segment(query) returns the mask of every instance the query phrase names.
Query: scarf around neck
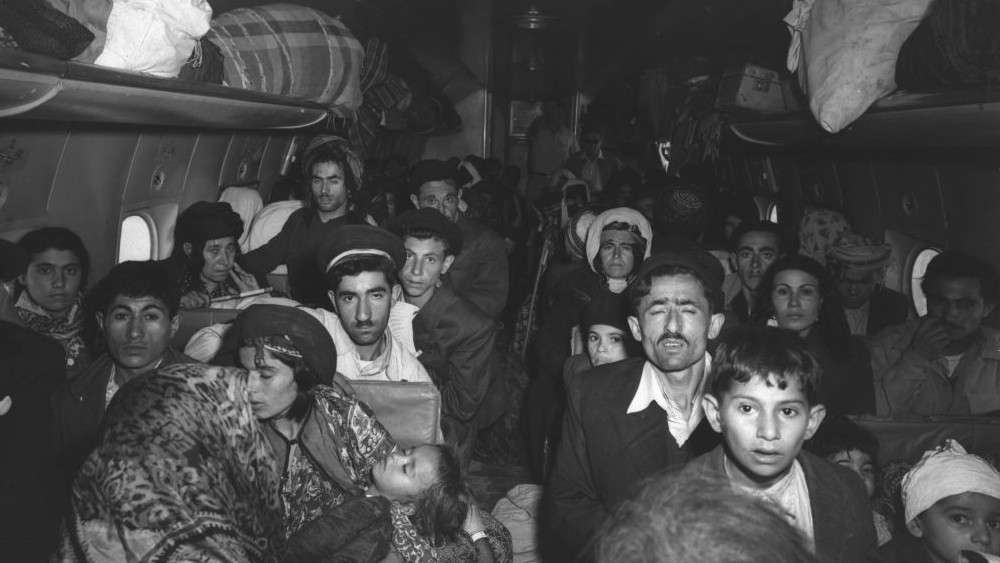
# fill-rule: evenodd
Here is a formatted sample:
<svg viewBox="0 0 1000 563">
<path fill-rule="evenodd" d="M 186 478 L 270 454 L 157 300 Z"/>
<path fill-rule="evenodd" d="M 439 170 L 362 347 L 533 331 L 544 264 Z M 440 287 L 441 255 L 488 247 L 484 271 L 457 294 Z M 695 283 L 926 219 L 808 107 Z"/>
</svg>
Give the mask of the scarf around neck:
<svg viewBox="0 0 1000 563">
<path fill-rule="evenodd" d="M 62 318 L 55 317 L 32 300 L 27 290 L 22 290 L 14 306 L 17 316 L 25 326 L 37 333 L 54 339 L 63 347 L 65 354 L 65 364 L 68 369 L 74 367 L 85 348 L 85 344 L 82 335 L 83 309 L 81 305 L 81 299 L 79 295 L 66 316 Z"/>
</svg>

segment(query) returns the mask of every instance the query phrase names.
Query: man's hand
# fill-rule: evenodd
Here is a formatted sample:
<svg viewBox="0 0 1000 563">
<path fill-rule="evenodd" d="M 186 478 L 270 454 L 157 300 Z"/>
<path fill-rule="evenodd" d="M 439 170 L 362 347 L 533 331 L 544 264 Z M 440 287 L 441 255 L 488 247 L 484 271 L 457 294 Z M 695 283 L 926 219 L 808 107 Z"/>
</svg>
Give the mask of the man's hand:
<svg viewBox="0 0 1000 563">
<path fill-rule="evenodd" d="M 232 269 L 230 272 L 230 276 L 241 293 L 260 289 L 259 285 L 255 277 L 251 274 L 247 272 L 235 262 Z"/>
<path fill-rule="evenodd" d="M 467 513 L 463 525 L 463 529 L 467 534 L 471 536 L 476 533 L 485 531 L 485 526 L 479 508 L 470 497 L 467 502 Z"/>
<path fill-rule="evenodd" d="M 908 348 L 930 361 L 935 360 L 943 356 L 945 348 L 950 342 L 944 322 L 936 317 L 926 316 L 919 320 L 917 328 Z"/>
</svg>

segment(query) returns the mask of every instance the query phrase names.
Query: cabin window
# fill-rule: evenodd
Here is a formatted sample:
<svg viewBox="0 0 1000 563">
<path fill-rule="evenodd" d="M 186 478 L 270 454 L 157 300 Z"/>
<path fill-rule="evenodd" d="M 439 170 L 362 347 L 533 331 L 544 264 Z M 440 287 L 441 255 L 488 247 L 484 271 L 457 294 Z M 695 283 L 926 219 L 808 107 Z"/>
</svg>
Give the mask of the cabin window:
<svg viewBox="0 0 1000 563">
<path fill-rule="evenodd" d="M 922 289 L 921 284 L 927 267 L 931 260 L 940 253 L 940 250 L 928 247 L 923 249 L 916 253 L 911 269 L 911 296 L 916 311 L 919 316 L 925 315 L 927 310 L 926 298 Z"/>
<path fill-rule="evenodd" d="M 768 221 L 777 224 L 779 223 L 779 207 L 777 202 L 773 202 L 768 206 L 766 216 Z"/>
<path fill-rule="evenodd" d="M 121 224 L 118 258 L 118 263 L 126 261 L 145 261 L 153 259 L 154 230 L 150 220 L 141 215 L 128 215 Z"/>
</svg>

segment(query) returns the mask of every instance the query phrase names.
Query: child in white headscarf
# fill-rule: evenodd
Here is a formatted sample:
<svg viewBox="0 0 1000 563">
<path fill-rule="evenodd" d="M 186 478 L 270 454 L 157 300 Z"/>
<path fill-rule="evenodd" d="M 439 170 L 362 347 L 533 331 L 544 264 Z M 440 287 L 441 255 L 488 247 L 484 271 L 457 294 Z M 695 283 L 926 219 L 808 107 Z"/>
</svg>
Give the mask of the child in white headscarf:
<svg viewBox="0 0 1000 563">
<path fill-rule="evenodd" d="M 943 446 L 924 453 L 923 457 L 904 477 L 902 483 L 902 498 L 905 511 L 905 522 L 910 535 L 900 534 L 878 551 L 885 563 L 961 563 L 983 561 L 1000 561 L 996 556 L 1000 556 L 1000 473 L 984 459 L 966 452 L 958 442 L 949 439 Z"/>
</svg>

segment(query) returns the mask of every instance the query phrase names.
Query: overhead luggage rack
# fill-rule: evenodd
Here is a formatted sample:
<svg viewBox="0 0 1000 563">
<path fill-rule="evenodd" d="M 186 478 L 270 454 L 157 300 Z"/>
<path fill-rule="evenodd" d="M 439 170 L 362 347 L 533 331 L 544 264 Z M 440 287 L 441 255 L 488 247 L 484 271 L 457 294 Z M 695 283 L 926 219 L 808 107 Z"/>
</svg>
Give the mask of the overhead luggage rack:
<svg viewBox="0 0 1000 563">
<path fill-rule="evenodd" d="M 807 144 L 827 144 L 850 147 L 900 149 L 925 148 L 1000 148 L 1000 91 L 983 90 L 939 93 L 915 93 L 899 92 L 878 100 L 865 114 L 841 132 L 833 135 L 823 131 L 808 112 L 764 117 L 735 116 L 729 126 L 732 133 L 740 139 L 754 144 L 770 146 L 785 146 Z"/>
<path fill-rule="evenodd" d="M 325 122 L 330 116 L 345 117 L 334 110 L 307 100 L 279 96 L 199 82 L 160 78 L 115 70 L 82 63 L 68 62 L 11 49 L 0 48 L 0 119 L 19 119 L 149 126 L 188 127 L 202 129 L 249 130 L 283 130 L 307 128 Z"/>
</svg>

